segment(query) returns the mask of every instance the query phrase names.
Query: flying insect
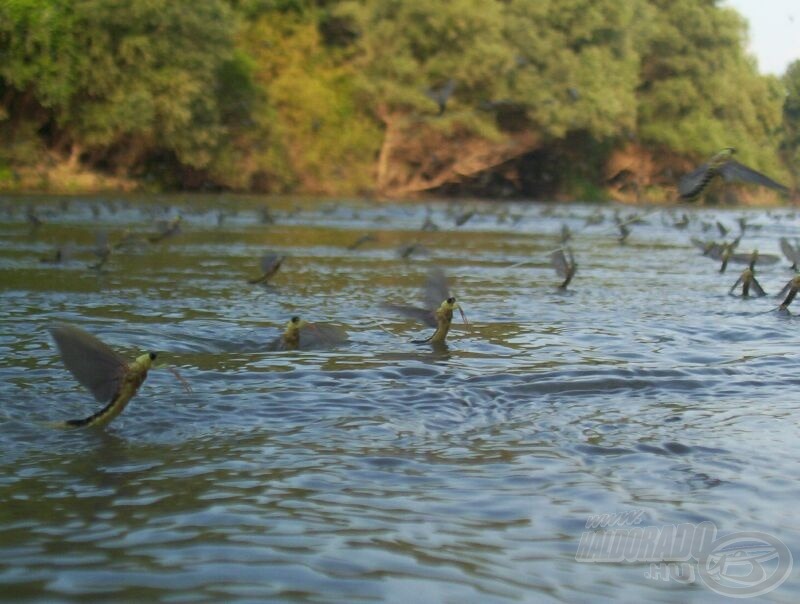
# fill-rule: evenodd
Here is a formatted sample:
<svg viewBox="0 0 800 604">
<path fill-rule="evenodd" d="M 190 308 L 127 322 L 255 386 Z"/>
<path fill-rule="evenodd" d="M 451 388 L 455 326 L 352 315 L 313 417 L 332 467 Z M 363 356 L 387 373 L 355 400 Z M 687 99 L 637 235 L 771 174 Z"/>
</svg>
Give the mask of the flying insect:
<svg viewBox="0 0 800 604">
<path fill-rule="evenodd" d="M 678 190 L 682 201 L 694 201 L 700 197 L 717 177 L 726 182 L 747 182 L 771 188 L 784 194 L 788 193 L 788 188 L 781 184 L 733 159 L 736 149 L 732 147 L 728 147 L 721 150 L 713 156 L 705 163 L 681 178 L 678 184 Z"/>
<path fill-rule="evenodd" d="M 791 263 L 791 268 L 796 271 L 800 262 L 800 251 L 797 246 L 797 244 L 793 245 L 789 242 L 787 238 L 783 237 L 779 241 L 781 249 L 784 255 Z"/>
<path fill-rule="evenodd" d="M 312 323 L 304 320 L 297 316 L 293 316 L 287 323 L 281 336 L 273 340 L 269 346 L 269 350 L 293 350 L 335 346 L 347 341 L 348 337 L 347 332 L 339 326 L 327 323 Z"/>
<path fill-rule="evenodd" d="M 462 309 L 456 301 L 456 297 L 451 296 L 445 272 L 438 268 L 433 268 L 428 275 L 423 290 L 424 308 L 393 304 L 387 304 L 387 308 L 404 315 L 418 320 L 430 327 L 435 327 L 435 331 L 430 337 L 420 340 L 411 340 L 415 343 L 429 343 L 435 346 L 443 346 L 451 325 L 454 310 L 458 309 L 465 324 L 469 324 Z"/>
<path fill-rule="evenodd" d="M 50 255 L 39 258 L 39 263 L 54 264 L 60 264 L 66 262 L 71 259 L 73 251 L 71 244 L 67 244 L 56 247 L 54 251 Z"/>
<path fill-rule="evenodd" d="M 266 284 L 279 270 L 283 261 L 285 260 L 285 256 L 279 255 L 272 253 L 268 253 L 261 257 L 260 263 L 261 273 L 262 274 L 257 277 L 248 280 L 248 283 L 253 284 Z"/>
<path fill-rule="evenodd" d="M 178 215 L 169 221 L 160 221 L 157 225 L 158 232 L 155 234 L 148 237 L 148 241 L 151 243 L 157 243 L 180 233 L 182 220 L 182 216 Z"/>
<path fill-rule="evenodd" d="M 704 242 L 696 238 L 692 238 L 692 242 L 696 247 L 702 251 L 703 255 L 721 262 L 719 273 L 725 273 L 728 263 L 732 260 L 745 263 L 749 262 L 750 254 L 734 254 L 734 251 L 739 244 L 740 238 L 736 237 L 733 241 L 727 242 L 724 241 L 720 243 L 713 241 Z"/>
<path fill-rule="evenodd" d="M 550 254 L 551 263 L 559 276 L 563 279 L 562 283 L 559 285 L 559 289 L 565 290 L 576 273 L 577 268 L 572 251 L 569 247 L 565 248 L 560 248 Z"/>
<path fill-rule="evenodd" d="M 108 234 L 104 231 L 100 231 L 95 234 L 95 245 L 92 250 L 98 261 L 89 265 L 89 268 L 93 270 L 101 270 L 110 259 L 112 254 L 112 248 L 109 242 Z"/>
<path fill-rule="evenodd" d="M 745 298 L 750 296 L 751 287 L 756 297 L 761 297 L 767 295 L 756 278 L 755 273 L 755 265 L 759 258 L 758 250 L 754 250 L 750 256 L 748 267 L 744 269 L 738 279 L 729 290 L 729 294 L 733 296 L 733 293 L 740 284 L 742 288 L 741 296 Z"/>
<path fill-rule="evenodd" d="M 414 243 L 402 245 L 397 251 L 397 255 L 401 258 L 406 260 L 417 254 L 422 255 L 428 255 L 430 252 L 427 247 L 417 242 L 412 242 Z"/>
<path fill-rule="evenodd" d="M 347 246 L 347 250 L 355 250 L 359 248 L 366 243 L 378 241 L 375 235 L 371 233 L 366 233 Z"/>
<path fill-rule="evenodd" d="M 619 213 L 615 211 L 614 217 L 615 223 L 619 232 L 619 235 L 617 239 L 618 243 L 625 244 L 631 232 L 630 228 L 628 227 L 629 221 L 623 220 Z"/>
<path fill-rule="evenodd" d="M 58 325 L 50 330 L 65 366 L 82 385 L 87 388 L 97 401 L 106 404 L 101 410 L 85 418 L 68 420 L 62 424 L 68 427 L 99 427 L 107 425 L 122 412 L 144 382 L 157 355 L 153 352 L 142 354 L 130 363 L 94 336 L 76 327 L 68 325 Z"/>
<path fill-rule="evenodd" d="M 796 275 L 791 279 L 790 279 L 777 295 L 777 297 L 786 296 L 778 308 L 781 310 L 787 310 L 789 306 L 795 298 L 800 288 L 800 275 Z"/>
<path fill-rule="evenodd" d="M 445 111 L 447 102 L 451 97 L 456 88 L 456 79 L 450 78 L 445 82 L 437 86 L 431 87 L 425 90 L 425 95 L 437 104 L 438 110 L 438 115 L 441 116 Z"/>
</svg>

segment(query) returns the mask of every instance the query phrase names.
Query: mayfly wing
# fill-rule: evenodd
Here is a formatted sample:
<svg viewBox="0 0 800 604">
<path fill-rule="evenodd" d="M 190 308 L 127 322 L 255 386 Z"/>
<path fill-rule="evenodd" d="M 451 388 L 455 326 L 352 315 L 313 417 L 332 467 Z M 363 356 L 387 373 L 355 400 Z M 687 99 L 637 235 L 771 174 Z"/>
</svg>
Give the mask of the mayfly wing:
<svg viewBox="0 0 800 604">
<path fill-rule="evenodd" d="M 451 296 L 446 275 L 441 268 L 434 268 L 429 271 L 424 287 L 423 296 L 425 308 L 434 312 L 440 306 L 442 302 Z"/>
<path fill-rule="evenodd" d="M 766 293 L 760 284 L 754 276 L 752 279 L 751 286 L 752 286 L 754 290 L 756 295 L 760 297 L 766 296 Z"/>
<path fill-rule="evenodd" d="M 347 341 L 348 337 L 346 330 L 338 326 L 326 323 L 314 323 L 308 325 L 305 329 L 301 330 L 300 339 L 300 348 L 323 346 L 327 347 L 341 344 Z"/>
<path fill-rule="evenodd" d="M 717 243 L 713 243 L 707 248 L 706 255 L 715 260 L 721 260 L 724 252 L 724 246 Z"/>
<path fill-rule="evenodd" d="M 705 254 L 706 254 L 710 246 L 710 244 L 706 242 L 695 237 L 691 237 L 690 242 L 698 249 Z"/>
<path fill-rule="evenodd" d="M 792 286 L 792 279 L 790 279 L 776 295 L 777 298 L 783 297 L 784 295 L 788 293 Z"/>
<path fill-rule="evenodd" d="M 107 231 L 102 230 L 95 232 L 95 250 L 103 251 L 108 247 L 109 243 L 109 236 Z"/>
<path fill-rule="evenodd" d="M 707 175 L 710 166 L 707 163 L 702 165 L 693 171 L 683 176 L 679 181 L 678 186 L 678 191 L 683 198 L 690 197 L 697 193 Z"/>
<path fill-rule="evenodd" d="M 759 253 L 757 260 L 757 265 L 774 265 L 780 261 L 780 257 L 774 254 L 763 253 Z"/>
<path fill-rule="evenodd" d="M 550 254 L 551 263 L 560 277 L 564 278 L 568 275 L 569 264 L 565 255 L 563 249 L 558 249 Z"/>
<path fill-rule="evenodd" d="M 781 249 L 783 253 L 786 258 L 790 263 L 795 264 L 798 262 L 798 253 L 789 241 L 785 237 L 781 237 L 779 241 Z"/>
<path fill-rule="evenodd" d="M 65 367 L 74 375 L 78 382 L 88 389 L 98 402 L 109 402 L 116 393 L 127 370 L 127 363 L 122 357 L 94 336 L 76 327 L 68 325 L 57 325 L 49 330 L 58 348 Z"/>
<path fill-rule="evenodd" d="M 436 327 L 437 323 L 434 309 L 425 309 L 403 305 L 389 303 L 384 306 L 389 309 L 399 314 L 419 321 L 431 327 Z"/>
<path fill-rule="evenodd" d="M 282 261 L 284 259 L 276 254 L 270 253 L 266 253 L 261 259 L 261 269 L 263 273 L 268 273 L 276 268 L 276 264 L 280 264 Z"/>
<path fill-rule="evenodd" d="M 743 264 L 749 264 L 752 258 L 752 253 L 735 253 L 730 256 L 729 260 L 734 263 Z"/>
<path fill-rule="evenodd" d="M 754 183 L 780 191 L 784 193 L 788 193 L 788 187 L 775 181 L 765 175 L 742 164 L 734 160 L 730 160 L 720 168 L 720 172 L 726 181 L 738 181 Z"/>
</svg>

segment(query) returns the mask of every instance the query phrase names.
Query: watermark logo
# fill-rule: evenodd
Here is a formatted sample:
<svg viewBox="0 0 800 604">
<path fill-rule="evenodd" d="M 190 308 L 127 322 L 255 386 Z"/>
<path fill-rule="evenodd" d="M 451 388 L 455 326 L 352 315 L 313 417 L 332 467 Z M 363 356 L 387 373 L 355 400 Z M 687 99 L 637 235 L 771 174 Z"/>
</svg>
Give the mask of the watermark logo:
<svg viewBox="0 0 800 604">
<path fill-rule="evenodd" d="M 706 558 L 699 563 L 698 573 L 702 581 L 712 590 L 723 595 L 739 598 L 753 597 L 765 594 L 777 588 L 789 577 L 793 566 L 793 558 L 791 552 L 785 544 L 777 538 L 766 533 L 756 532 L 736 532 L 715 540 L 710 551 L 706 552 Z"/>
<path fill-rule="evenodd" d="M 641 526 L 645 516 L 643 509 L 624 512 L 590 516 L 586 523 L 587 530 L 582 533 L 576 556 L 576 561 L 592 563 L 650 563 L 644 577 L 651 580 L 679 582 L 685 584 L 695 583 L 698 579 L 710 589 L 721 595 L 737 598 L 747 598 L 766 594 L 781 585 L 790 575 L 793 565 L 792 553 L 783 542 L 770 534 L 758 532 L 735 532 L 718 538 L 716 525 L 711 522 L 690 523 L 658 526 Z"/>
</svg>

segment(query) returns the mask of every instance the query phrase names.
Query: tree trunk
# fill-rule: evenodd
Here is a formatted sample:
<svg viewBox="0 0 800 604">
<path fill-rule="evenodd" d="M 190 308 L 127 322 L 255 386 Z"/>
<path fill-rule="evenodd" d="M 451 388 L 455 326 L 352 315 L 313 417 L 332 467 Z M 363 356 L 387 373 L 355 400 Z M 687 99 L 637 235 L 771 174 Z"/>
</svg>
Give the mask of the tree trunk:
<svg viewBox="0 0 800 604">
<path fill-rule="evenodd" d="M 380 116 L 386 125 L 384 139 L 378 159 L 377 176 L 377 189 L 379 193 L 388 197 L 412 196 L 448 185 L 463 182 L 500 166 L 512 159 L 536 149 L 539 145 L 539 137 L 529 131 L 505 135 L 501 140 L 488 140 L 469 133 L 442 133 L 423 121 L 397 114 Z"/>
</svg>

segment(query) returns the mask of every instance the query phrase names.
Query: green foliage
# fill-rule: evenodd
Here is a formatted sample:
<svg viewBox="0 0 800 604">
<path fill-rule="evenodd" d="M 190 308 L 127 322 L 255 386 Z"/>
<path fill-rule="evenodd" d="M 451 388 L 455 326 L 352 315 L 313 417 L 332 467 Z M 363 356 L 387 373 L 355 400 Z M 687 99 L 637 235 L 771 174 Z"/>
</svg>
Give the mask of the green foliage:
<svg viewBox="0 0 800 604">
<path fill-rule="evenodd" d="M 513 100 L 524 104 L 533 123 L 544 135 L 561 140 L 570 132 L 585 131 L 600 139 L 617 134 L 635 126 L 636 104 L 635 92 L 639 62 L 635 47 L 635 24 L 640 2 L 618 2 L 611 0 L 512 0 L 507 7 L 506 22 L 507 38 L 513 44 L 516 61 L 515 68 L 506 75 Z"/>
<path fill-rule="evenodd" d="M 783 115 L 784 137 L 781 147 L 783 158 L 791 174 L 795 189 L 800 188 L 800 60 L 791 63 L 782 79 L 786 90 L 786 95 L 783 107 Z"/>
<path fill-rule="evenodd" d="M 480 0 L 454 0 L 450 2 L 431 2 L 427 0 L 374 0 L 360 4 L 343 2 L 338 13 L 352 18 L 360 35 L 355 63 L 359 71 L 358 88 L 362 104 L 379 117 L 397 113 L 427 115 L 435 115 L 439 109 L 436 101 L 431 98 L 435 90 L 446 87 L 451 80 L 454 88 L 451 96 L 445 100 L 449 111 L 474 113 L 476 105 L 502 95 L 503 76 L 514 64 L 514 50 L 504 39 L 504 19 L 502 2 Z M 484 121 L 484 128 L 492 124 L 492 116 L 471 116 L 472 123 Z"/>
<path fill-rule="evenodd" d="M 338 60 L 324 45 L 318 26 L 319 12 L 309 16 L 288 12 L 261 17 L 243 32 L 243 44 L 258 65 L 255 76 L 265 95 L 265 101 L 256 113 L 262 137 L 254 158 L 273 190 L 286 190 L 299 185 L 305 190 L 313 192 L 355 192 L 368 189 L 373 181 L 372 164 L 380 142 L 380 132 L 376 123 L 357 107 L 354 89 L 354 68 Z"/>
<path fill-rule="evenodd" d="M 14 178 L 14 173 L 10 166 L 0 161 L 0 186 L 13 182 Z"/>
<path fill-rule="evenodd" d="M 780 179 L 797 160 L 800 147 L 800 69 L 795 63 L 782 81 L 759 75 L 752 60 L 744 54 L 745 24 L 737 13 L 710 0 L 363 0 L 95 0 L 0 0 L 0 160 L 10 166 L 35 164 L 54 153 L 79 159 L 84 165 L 179 186 L 206 184 L 225 188 L 269 191 L 354 192 L 372 189 L 389 123 L 408 126 L 391 130 L 403 149 L 430 154 L 424 140 L 403 144 L 414 137 L 452 144 L 451 157 L 465 140 L 484 141 L 486 149 L 526 132 L 543 146 L 564 152 L 564 145 L 578 144 L 569 155 L 577 171 L 563 173 L 580 196 L 600 196 L 590 185 L 614 147 L 627 140 L 697 159 L 727 145 L 738 147 L 742 161 Z M 424 162 L 411 156 L 391 159 L 406 162 L 410 171 Z"/>
<path fill-rule="evenodd" d="M 173 152 L 180 163 L 195 167 L 207 167 L 222 134 L 219 106 L 214 92 L 217 87 L 217 77 L 226 63 L 231 60 L 233 47 L 233 23 L 230 13 L 222 2 L 209 1 L 197 3 L 186 0 L 140 0 L 134 3 L 110 0 L 88 0 L 76 6 L 76 40 L 84 53 L 76 65 L 75 76 L 82 94 L 73 96 L 62 117 L 76 125 L 76 138 L 90 148 L 126 146 L 125 159 L 133 163 L 155 147 Z"/>
<path fill-rule="evenodd" d="M 699 158 L 706 156 L 725 146 L 735 146 L 747 164 L 772 173 L 779 169 L 774 151 L 777 131 L 780 125 L 780 91 L 770 79 L 759 75 L 752 60 L 743 54 L 746 27 L 742 18 L 733 10 L 691 0 L 649 0 L 651 21 L 647 38 L 643 40 L 641 77 L 639 97 L 638 133 L 642 141 Z"/>
<path fill-rule="evenodd" d="M 36 104 L 47 111 L 38 113 L 40 127 L 51 122 L 50 130 L 57 130 L 57 144 L 84 149 L 94 161 L 112 162 L 117 168 L 130 169 L 154 152 L 173 154 L 178 163 L 198 168 L 208 166 L 224 134 L 217 94 L 217 78 L 233 55 L 234 20 L 225 2 L 214 0 L 197 3 L 186 0 L 140 0 L 130 3 L 119 0 L 85 0 L 81 2 L 19 0 L 2 6 L 0 44 L 7 59 L 0 68 L 0 78 L 11 96 L 35 98 Z"/>
<path fill-rule="evenodd" d="M 0 78 L 6 86 L 21 91 L 30 90 L 43 107 L 55 107 L 65 104 L 76 91 L 76 83 L 73 78 L 72 63 L 77 50 L 73 43 L 72 35 L 75 25 L 70 2 L 66 0 L 7 0 L 0 4 L 0 47 L 3 59 L 0 63 Z"/>
</svg>

